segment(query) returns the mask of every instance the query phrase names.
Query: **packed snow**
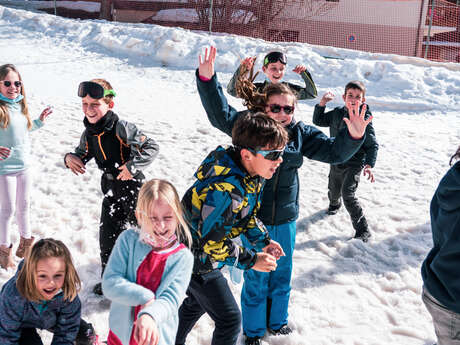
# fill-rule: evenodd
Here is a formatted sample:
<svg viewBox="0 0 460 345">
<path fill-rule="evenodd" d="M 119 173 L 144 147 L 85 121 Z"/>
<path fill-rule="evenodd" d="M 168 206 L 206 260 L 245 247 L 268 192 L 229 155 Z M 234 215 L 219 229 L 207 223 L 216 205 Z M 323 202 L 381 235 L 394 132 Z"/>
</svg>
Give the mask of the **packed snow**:
<svg viewBox="0 0 460 345">
<path fill-rule="evenodd" d="M 419 268 L 432 244 L 428 205 L 440 179 L 448 169 L 449 158 L 460 143 L 460 64 L 436 63 L 417 58 L 377 54 L 297 43 L 276 43 L 234 35 L 214 34 L 151 25 L 67 19 L 0 6 L 0 64 L 15 63 L 22 75 L 30 108 L 35 119 L 46 105 L 53 104 L 54 112 L 47 120 L 44 128 L 31 134 L 34 163 L 31 169 L 34 181 L 31 196 L 31 225 L 35 237 L 53 237 L 64 241 L 71 251 L 83 284 L 81 294 L 83 317 L 92 323 L 104 340 L 107 336 L 110 301 L 91 292 L 92 288 L 100 279 L 98 232 L 102 194 L 100 190 L 100 173 L 94 162 L 89 162 L 85 175 L 75 176 L 63 164 L 63 155 L 76 147 L 83 129 L 81 103 L 77 93 L 78 82 L 100 77 L 108 79 L 117 93 L 114 110 L 120 117 L 136 124 L 160 144 L 160 154 L 145 173 L 148 178 L 163 178 L 173 182 L 181 195 L 192 184 L 195 170 L 206 154 L 220 144 L 231 144 L 230 138 L 211 126 L 202 107 L 196 88 L 195 75 L 199 54 L 211 44 L 218 48 L 216 69 L 219 80 L 225 87 L 243 56 L 257 56 L 257 69 L 268 50 L 279 49 L 287 52 L 289 69 L 300 63 L 305 64 L 312 74 L 320 95 L 329 90 L 337 95 L 327 108 L 341 105 L 344 86 L 350 80 L 363 80 L 367 87 L 367 101 L 374 115 L 374 126 L 380 147 L 374 173 L 377 181 L 372 184 L 363 177 L 357 192 L 374 237 L 367 243 L 351 239 L 353 232 L 348 213 L 342 208 L 336 216 L 326 216 L 328 165 L 306 159 L 300 171 L 300 213 L 294 260 L 289 324 L 295 331 L 289 336 L 265 336 L 263 345 L 328 345 L 332 344 L 355 345 L 432 345 L 435 339 L 432 321 L 421 300 L 422 281 Z M 209 345 L 214 323 L 205 315 L 189 335 L 187 345 Z M 295 118 L 310 125 L 314 106 L 319 99 L 299 102 Z M 0 285 L 8 280 L 15 271 L 0 270 Z M 302 83 L 297 73 L 289 72 L 284 79 L 294 83 Z M 239 109 L 244 109 L 240 100 L 227 95 L 230 104 Z M 12 240 L 16 246 L 20 237 L 14 222 Z M 238 302 L 242 285 L 231 285 Z M 43 331 L 44 337 L 50 340 L 51 336 Z"/>
</svg>

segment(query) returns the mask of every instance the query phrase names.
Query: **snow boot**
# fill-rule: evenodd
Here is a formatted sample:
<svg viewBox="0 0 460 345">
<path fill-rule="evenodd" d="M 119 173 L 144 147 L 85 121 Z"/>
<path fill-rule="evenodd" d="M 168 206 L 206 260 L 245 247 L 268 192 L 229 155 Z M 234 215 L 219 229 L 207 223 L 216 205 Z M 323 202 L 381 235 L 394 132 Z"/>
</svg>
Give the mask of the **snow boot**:
<svg viewBox="0 0 460 345">
<path fill-rule="evenodd" d="M 286 324 L 275 330 L 269 328 L 268 331 L 273 335 L 287 335 L 291 333 L 292 333 L 292 329 Z"/>
<path fill-rule="evenodd" d="M 24 258 L 28 253 L 34 241 L 34 237 L 32 236 L 31 238 L 27 239 L 21 236 L 20 238 L 20 242 L 15 254 L 16 254 L 16 256 L 20 258 Z"/>
<path fill-rule="evenodd" d="M 11 243 L 9 247 L 2 245 L 0 245 L 0 267 L 6 269 L 15 267 L 15 266 L 12 255 L 12 245 Z"/>
</svg>

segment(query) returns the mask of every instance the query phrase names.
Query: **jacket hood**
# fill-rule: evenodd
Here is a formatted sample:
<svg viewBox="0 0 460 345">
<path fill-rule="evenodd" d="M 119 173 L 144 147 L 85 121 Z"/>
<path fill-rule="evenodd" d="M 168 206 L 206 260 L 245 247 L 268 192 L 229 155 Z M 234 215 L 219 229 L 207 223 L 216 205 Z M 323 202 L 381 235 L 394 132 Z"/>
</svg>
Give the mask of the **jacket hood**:
<svg viewBox="0 0 460 345">
<path fill-rule="evenodd" d="M 436 195 L 437 200 L 439 207 L 447 211 L 452 212 L 450 211 L 460 210 L 460 161 L 453 165 L 443 178 L 438 188 Z"/>
<path fill-rule="evenodd" d="M 206 158 L 202 162 L 195 174 L 196 178 L 201 181 L 219 176 L 224 176 L 235 175 L 243 177 L 247 176 L 247 172 L 245 170 L 241 165 L 237 159 L 239 153 L 232 147 L 225 148 L 219 145 L 214 151 L 210 152 Z"/>
</svg>

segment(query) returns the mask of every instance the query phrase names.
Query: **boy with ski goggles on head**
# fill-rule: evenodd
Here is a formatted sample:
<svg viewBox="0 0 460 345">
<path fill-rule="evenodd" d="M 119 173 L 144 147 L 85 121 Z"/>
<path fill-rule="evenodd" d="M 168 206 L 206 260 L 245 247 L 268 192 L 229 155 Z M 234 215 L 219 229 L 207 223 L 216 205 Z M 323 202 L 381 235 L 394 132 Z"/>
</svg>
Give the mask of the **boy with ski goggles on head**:
<svg viewBox="0 0 460 345">
<path fill-rule="evenodd" d="M 300 75 L 305 83 L 305 87 L 282 81 L 286 70 L 287 58 L 283 52 L 277 51 L 272 51 L 264 57 L 262 69 L 266 76 L 266 80 L 262 83 L 258 82 L 254 83 L 257 92 L 261 92 L 267 84 L 272 83 L 276 84 L 280 82 L 290 87 L 296 94 L 298 100 L 312 99 L 317 97 L 317 91 L 311 75 L 304 65 L 297 65 L 292 71 Z M 247 75 L 253 68 L 256 57 L 248 57 L 243 60 L 230 81 L 227 87 L 227 92 L 234 97 L 238 97 L 236 90 L 236 84 L 240 75 Z M 254 80 L 258 73 L 258 72 L 250 79 Z"/>
<path fill-rule="evenodd" d="M 74 152 L 65 154 L 65 166 L 77 175 L 85 173 L 87 162 L 94 158 L 98 167 L 103 173 L 101 179 L 101 187 L 104 197 L 102 204 L 99 239 L 100 243 L 100 253 L 103 273 L 110 254 L 117 238 L 126 227 L 126 223 L 137 224 L 134 211 L 136 206 L 137 196 L 145 178 L 142 172 L 153 160 L 158 153 L 159 148 L 155 141 L 149 138 L 133 124 L 118 118 L 117 114 L 113 112 L 115 92 L 109 82 L 103 79 L 95 79 L 80 83 L 78 90 L 78 96 L 82 98 L 82 108 L 85 115 L 83 122 L 86 128 L 81 137 L 80 142 Z M 97 294 L 102 295 L 101 283 L 97 283 L 92 291 Z"/>
</svg>

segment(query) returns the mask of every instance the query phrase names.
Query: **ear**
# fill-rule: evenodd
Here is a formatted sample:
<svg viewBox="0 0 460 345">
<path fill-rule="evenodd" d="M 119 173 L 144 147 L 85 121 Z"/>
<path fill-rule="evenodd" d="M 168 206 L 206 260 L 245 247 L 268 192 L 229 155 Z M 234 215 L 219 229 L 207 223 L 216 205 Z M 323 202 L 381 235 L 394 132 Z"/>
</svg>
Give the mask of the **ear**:
<svg viewBox="0 0 460 345">
<path fill-rule="evenodd" d="M 243 149 L 240 150 L 240 155 L 242 162 L 252 161 L 253 155 L 249 150 L 243 148 Z"/>
<path fill-rule="evenodd" d="M 112 109 L 114 106 L 114 101 L 111 101 L 109 104 L 109 109 Z"/>
<path fill-rule="evenodd" d="M 342 97 L 345 102 L 346 99 L 346 94 L 343 94 Z"/>
<path fill-rule="evenodd" d="M 263 65 L 262 70 L 265 74 L 267 70 L 267 68 L 268 67 L 264 66 Z"/>
<path fill-rule="evenodd" d="M 362 99 L 362 103 L 365 103 L 365 97 L 363 95 Z"/>
</svg>

